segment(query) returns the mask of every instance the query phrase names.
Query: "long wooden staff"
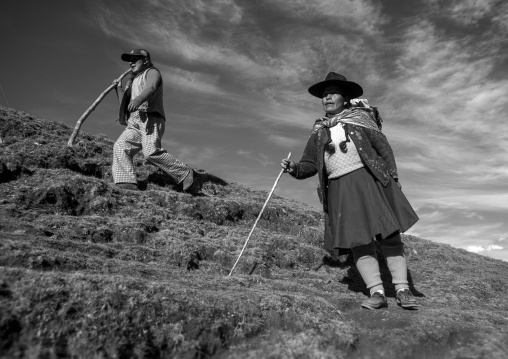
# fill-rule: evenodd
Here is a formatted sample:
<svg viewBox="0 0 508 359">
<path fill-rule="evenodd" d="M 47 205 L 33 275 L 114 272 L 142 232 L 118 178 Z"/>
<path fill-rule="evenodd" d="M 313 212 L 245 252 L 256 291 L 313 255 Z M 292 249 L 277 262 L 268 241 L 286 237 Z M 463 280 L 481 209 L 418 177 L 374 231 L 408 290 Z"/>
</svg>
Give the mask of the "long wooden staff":
<svg viewBox="0 0 508 359">
<path fill-rule="evenodd" d="M 266 200 L 253 226 L 238 257 L 228 276 L 231 276 L 243 253 L 252 234 L 265 208 L 275 189 L 277 185 L 280 178 L 284 172 L 284 169 L 282 169 L 279 174 Z M 288 155 L 287 159 L 289 160 L 289 159 L 291 155 L 291 151 Z"/>
<path fill-rule="evenodd" d="M 80 118 L 77 122 L 72 134 L 69 140 L 67 145 L 71 147 L 73 146 L 75 139 L 79 132 L 81 126 L 84 121 L 97 106 L 108 93 L 118 85 L 115 83 L 109 86 L 106 90 L 102 92 L 98 98 L 95 101 L 85 112 Z M 117 80 L 119 82 L 128 74 L 132 71 L 129 69 L 120 76 Z"/>
</svg>

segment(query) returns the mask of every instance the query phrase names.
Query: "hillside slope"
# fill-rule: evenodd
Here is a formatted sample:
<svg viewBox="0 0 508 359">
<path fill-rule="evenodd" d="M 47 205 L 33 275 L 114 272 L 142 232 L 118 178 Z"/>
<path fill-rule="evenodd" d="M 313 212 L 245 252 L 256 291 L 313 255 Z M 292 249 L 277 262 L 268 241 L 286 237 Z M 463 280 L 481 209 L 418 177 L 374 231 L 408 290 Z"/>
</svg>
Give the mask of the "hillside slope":
<svg viewBox="0 0 508 359">
<path fill-rule="evenodd" d="M 105 137 L 80 133 L 73 149 L 65 146 L 72 130 L 65 126 L 0 106 L 0 357 L 63 358 L 67 357 L 124 358 L 136 357 L 151 358 L 372 358 L 508 358 L 508 263 L 410 236 L 404 236 L 412 290 L 422 306 L 419 311 L 404 311 L 396 305 L 390 274 L 378 252 L 390 306 L 386 310 L 372 311 L 361 309 L 360 304 L 366 297 L 366 288 L 349 256 L 333 257 L 322 249 L 322 215 L 298 202 L 274 196 L 265 211 L 233 276 L 227 276 L 268 194 L 210 175 L 201 195 L 193 196 L 178 191 L 174 183 L 140 157 L 135 158 L 142 191 L 136 192 L 115 188 L 110 172 L 113 141 Z"/>
</svg>

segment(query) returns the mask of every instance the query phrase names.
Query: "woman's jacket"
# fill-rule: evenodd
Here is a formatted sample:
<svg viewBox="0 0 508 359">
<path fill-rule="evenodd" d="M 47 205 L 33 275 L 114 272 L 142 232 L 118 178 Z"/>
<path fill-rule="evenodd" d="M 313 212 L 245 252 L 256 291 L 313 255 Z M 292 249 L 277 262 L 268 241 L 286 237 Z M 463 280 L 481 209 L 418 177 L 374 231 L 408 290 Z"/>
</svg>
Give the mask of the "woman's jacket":
<svg viewBox="0 0 508 359">
<path fill-rule="evenodd" d="M 345 126 L 351 139 L 355 145 L 362 161 L 367 170 L 380 182 L 386 187 L 391 177 L 398 181 L 397 169 L 392 149 L 386 137 L 382 132 L 373 130 L 369 128 L 348 123 Z M 328 180 L 324 163 L 324 156 L 325 148 L 331 140 L 330 130 L 326 127 L 321 127 L 317 131 L 313 131 L 309 138 L 301 159 L 296 165 L 296 174 L 291 175 L 298 179 L 305 179 L 315 175 L 317 173 L 319 176 L 319 185 L 317 189 L 320 201 L 323 205 L 324 212 L 328 214 L 327 201 L 327 194 Z"/>
</svg>

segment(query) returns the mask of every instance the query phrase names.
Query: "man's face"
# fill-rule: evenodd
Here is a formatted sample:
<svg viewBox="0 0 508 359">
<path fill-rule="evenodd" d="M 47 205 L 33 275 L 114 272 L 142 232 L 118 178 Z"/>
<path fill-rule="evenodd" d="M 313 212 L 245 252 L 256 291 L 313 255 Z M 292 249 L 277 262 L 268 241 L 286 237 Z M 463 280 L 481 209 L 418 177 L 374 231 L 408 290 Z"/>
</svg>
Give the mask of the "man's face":
<svg viewBox="0 0 508 359">
<path fill-rule="evenodd" d="M 130 66 L 133 74 L 136 74 L 142 71 L 146 66 L 146 59 L 142 57 L 135 58 L 133 57 L 130 62 Z"/>
<path fill-rule="evenodd" d="M 337 114 L 343 111 L 345 107 L 344 102 L 345 102 L 345 98 L 343 94 L 343 91 L 336 86 L 330 86 L 325 88 L 323 92 L 322 99 L 323 108 L 327 114 Z"/>
</svg>

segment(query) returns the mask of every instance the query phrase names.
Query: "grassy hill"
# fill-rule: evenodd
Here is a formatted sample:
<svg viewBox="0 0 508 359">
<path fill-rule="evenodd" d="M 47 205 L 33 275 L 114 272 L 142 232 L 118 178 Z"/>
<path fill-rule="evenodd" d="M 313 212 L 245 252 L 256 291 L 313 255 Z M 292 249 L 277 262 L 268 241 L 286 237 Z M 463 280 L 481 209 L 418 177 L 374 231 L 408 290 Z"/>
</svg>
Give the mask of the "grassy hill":
<svg viewBox="0 0 508 359">
<path fill-rule="evenodd" d="M 334 257 L 322 249 L 322 213 L 294 201 L 274 196 L 265 211 L 233 276 L 227 276 L 268 194 L 210 175 L 201 195 L 193 196 L 178 191 L 174 183 L 140 157 L 135 158 L 141 189 L 136 192 L 115 188 L 111 178 L 112 141 L 104 136 L 80 134 L 74 147 L 66 147 L 71 131 L 68 127 L 0 106 L 0 357 L 57 358 L 77 357 L 96 358 L 508 358 L 508 263 L 410 236 L 403 236 L 410 274 L 411 289 L 423 307 L 418 311 L 404 311 L 396 305 L 391 279 L 382 257 L 378 252 L 389 301 L 388 309 L 368 311 L 359 307 L 368 292 L 349 255 Z"/>
</svg>

